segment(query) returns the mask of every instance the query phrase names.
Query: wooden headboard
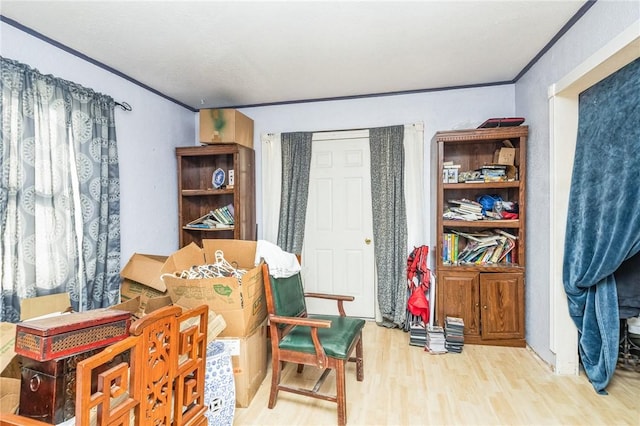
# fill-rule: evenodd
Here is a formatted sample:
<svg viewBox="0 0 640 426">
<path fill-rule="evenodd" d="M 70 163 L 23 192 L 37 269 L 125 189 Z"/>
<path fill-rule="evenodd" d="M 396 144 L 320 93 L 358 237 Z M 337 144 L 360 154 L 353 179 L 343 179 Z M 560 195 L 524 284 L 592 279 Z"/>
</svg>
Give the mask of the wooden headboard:
<svg viewBox="0 0 640 426">
<path fill-rule="evenodd" d="M 76 425 L 134 425 L 139 426 L 164 425 L 187 426 L 206 425 L 204 397 L 205 363 L 206 358 L 208 307 L 204 305 L 183 313 L 181 308 L 173 306 L 162 308 L 131 324 L 129 337 L 106 348 L 99 353 L 78 363 L 76 374 Z M 17 415 L 2 414 L 0 425 L 44 426 L 49 424 Z M 109 368 L 104 367 L 114 363 L 113 359 L 122 360 Z"/>
</svg>

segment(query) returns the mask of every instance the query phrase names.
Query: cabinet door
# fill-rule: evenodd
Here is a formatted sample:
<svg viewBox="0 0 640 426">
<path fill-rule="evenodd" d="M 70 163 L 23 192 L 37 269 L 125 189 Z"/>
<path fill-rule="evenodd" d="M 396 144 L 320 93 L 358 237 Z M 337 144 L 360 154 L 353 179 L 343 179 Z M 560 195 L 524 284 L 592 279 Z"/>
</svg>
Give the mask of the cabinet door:
<svg viewBox="0 0 640 426">
<path fill-rule="evenodd" d="M 482 324 L 481 331 L 483 339 L 524 339 L 524 282 L 523 275 L 519 273 L 487 273 L 480 275 L 480 290 L 481 318 Z"/>
<path fill-rule="evenodd" d="M 446 316 L 451 316 L 463 318 L 464 323 L 464 335 L 479 335 L 479 330 L 480 318 L 478 289 L 479 289 L 479 274 L 475 272 L 447 272 L 442 274 L 438 279 L 438 313 L 439 324 L 444 325 L 444 320 Z"/>
</svg>

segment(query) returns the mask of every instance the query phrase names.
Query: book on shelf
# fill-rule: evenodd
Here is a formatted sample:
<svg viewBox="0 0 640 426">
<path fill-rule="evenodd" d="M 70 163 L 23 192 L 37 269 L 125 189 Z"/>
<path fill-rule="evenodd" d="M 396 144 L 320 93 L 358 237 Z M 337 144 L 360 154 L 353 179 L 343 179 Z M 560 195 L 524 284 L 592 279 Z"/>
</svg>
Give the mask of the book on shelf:
<svg viewBox="0 0 640 426">
<path fill-rule="evenodd" d="M 233 212 L 233 205 L 228 205 L 213 210 L 195 220 L 187 223 L 186 228 L 203 229 L 228 229 L 234 227 Z"/>
<path fill-rule="evenodd" d="M 512 237 L 507 237 L 497 230 L 479 232 L 473 233 L 456 230 L 447 231 L 443 236 L 443 245 L 442 262 L 446 265 L 450 264 L 463 265 L 467 264 L 472 265 L 510 264 L 518 262 L 512 258 L 517 245 L 515 241 L 517 237 L 508 233 Z M 451 250 L 454 249 L 453 241 L 455 241 L 455 249 L 462 248 L 459 252 L 454 254 Z M 450 235 L 456 235 L 452 238 Z"/>
<path fill-rule="evenodd" d="M 223 206 L 211 211 L 211 213 L 220 223 L 228 225 L 234 225 L 233 208 L 233 204 L 228 204 L 230 205 Z"/>
</svg>

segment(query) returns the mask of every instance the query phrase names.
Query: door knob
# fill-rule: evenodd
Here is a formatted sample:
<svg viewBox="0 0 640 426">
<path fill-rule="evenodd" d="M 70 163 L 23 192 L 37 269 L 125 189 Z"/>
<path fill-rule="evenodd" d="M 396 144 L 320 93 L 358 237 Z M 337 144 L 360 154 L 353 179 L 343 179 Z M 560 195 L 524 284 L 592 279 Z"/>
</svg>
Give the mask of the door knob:
<svg viewBox="0 0 640 426">
<path fill-rule="evenodd" d="M 368 245 L 370 244 L 372 240 L 369 238 L 365 238 L 364 242 L 366 242 L 364 243 Z"/>
</svg>

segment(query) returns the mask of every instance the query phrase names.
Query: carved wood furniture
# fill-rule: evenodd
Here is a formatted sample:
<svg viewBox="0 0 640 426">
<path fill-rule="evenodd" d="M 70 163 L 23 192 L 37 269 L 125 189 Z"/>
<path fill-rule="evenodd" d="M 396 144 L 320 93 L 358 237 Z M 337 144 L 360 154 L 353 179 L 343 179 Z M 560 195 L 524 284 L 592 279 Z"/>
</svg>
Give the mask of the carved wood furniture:
<svg viewBox="0 0 640 426">
<path fill-rule="evenodd" d="M 268 265 L 263 264 L 263 273 L 272 347 L 272 380 L 268 408 L 274 408 L 279 390 L 337 403 L 338 425 L 345 425 L 347 419 L 345 377 L 345 369 L 347 361 L 356 362 L 357 381 L 364 380 L 362 332 L 365 322 L 361 319 L 346 317 L 343 302 L 355 300 L 352 296 L 345 296 L 314 293 L 304 293 L 300 273 L 287 278 L 275 278 L 269 275 Z M 315 386 L 312 390 L 291 387 L 280 384 L 281 373 L 286 361 L 298 364 L 298 373 L 302 373 L 304 365 L 310 365 L 324 370 Z M 339 315 L 307 315 L 305 297 L 313 297 L 337 300 Z M 320 387 L 332 369 L 336 371 L 336 395 L 319 393 Z M 351 356 L 355 349 L 356 357 Z"/>
<path fill-rule="evenodd" d="M 130 336 L 106 348 L 99 353 L 79 362 L 76 371 L 76 425 L 130 425 L 143 426 L 160 425 L 193 426 L 206 425 L 204 397 L 204 389 L 208 307 L 204 305 L 183 313 L 178 306 L 165 307 L 151 313 L 130 325 Z M 43 422 L 18 415 L 2 415 L 0 425 L 48 425 Z M 123 354 L 128 354 L 128 363 L 126 359 L 114 364 L 114 359 L 123 358 Z M 115 364 L 105 370 L 104 365 Z"/>
</svg>

